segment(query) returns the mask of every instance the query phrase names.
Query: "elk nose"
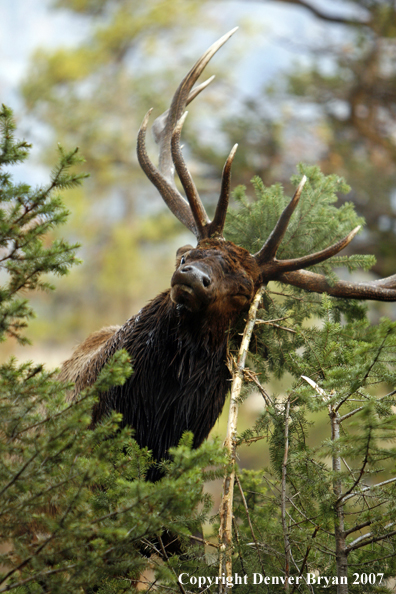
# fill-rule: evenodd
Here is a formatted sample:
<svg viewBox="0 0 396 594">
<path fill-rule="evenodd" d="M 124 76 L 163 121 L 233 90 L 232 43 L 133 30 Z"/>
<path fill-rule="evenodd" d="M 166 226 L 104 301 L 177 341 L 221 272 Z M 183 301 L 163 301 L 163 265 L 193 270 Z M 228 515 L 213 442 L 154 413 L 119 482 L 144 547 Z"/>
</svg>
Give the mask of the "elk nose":
<svg viewBox="0 0 396 594">
<path fill-rule="evenodd" d="M 191 275 L 198 281 L 202 284 L 204 288 L 209 287 L 212 281 L 209 275 L 199 268 L 193 265 L 185 265 L 180 270 L 183 274 L 187 274 Z"/>
</svg>

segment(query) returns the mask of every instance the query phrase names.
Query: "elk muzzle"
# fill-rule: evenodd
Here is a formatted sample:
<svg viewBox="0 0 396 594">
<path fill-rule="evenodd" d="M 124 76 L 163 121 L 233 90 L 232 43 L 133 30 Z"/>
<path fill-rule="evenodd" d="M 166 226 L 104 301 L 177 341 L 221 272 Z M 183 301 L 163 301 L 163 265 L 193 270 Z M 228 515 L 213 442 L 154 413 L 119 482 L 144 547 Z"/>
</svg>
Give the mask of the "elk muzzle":
<svg viewBox="0 0 396 594">
<path fill-rule="evenodd" d="M 212 300 L 213 286 L 212 278 L 210 272 L 201 265 L 194 263 L 180 266 L 175 272 L 171 280 L 171 298 L 174 303 L 185 306 L 189 311 L 198 311 L 203 305 L 207 305 Z"/>
</svg>

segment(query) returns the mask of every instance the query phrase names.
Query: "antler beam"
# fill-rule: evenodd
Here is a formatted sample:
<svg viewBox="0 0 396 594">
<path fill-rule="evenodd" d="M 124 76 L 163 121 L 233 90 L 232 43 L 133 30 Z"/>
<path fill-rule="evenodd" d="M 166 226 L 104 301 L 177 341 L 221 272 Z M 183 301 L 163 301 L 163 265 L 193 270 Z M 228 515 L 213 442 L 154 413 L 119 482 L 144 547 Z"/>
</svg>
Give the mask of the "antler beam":
<svg viewBox="0 0 396 594">
<path fill-rule="evenodd" d="M 312 292 L 325 293 L 335 297 L 355 299 L 363 299 L 385 301 L 396 301 L 396 274 L 376 281 L 357 283 L 351 283 L 347 281 L 338 281 L 333 285 L 329 285 L 324 276 L 304 270 L 289 272 L 282 273 L 278 276 L 278 280 L 284 283 L 298 287 Z"/>
<path fill-rule="evenodd" d="M 190 230 L 195 234 L 198 240 L 215 235 L 222 237 L 226 209 L 228 202 L 230 169 L 235 150 L 234 149 L 227 161 L 223 176 L 222 190 L 216 212 L 215 225 L 211 224 L 200 199 L 198 193 L 182 157 L 180 146 L 180 133 L 184 119 L 179 122 L 186 105 L 192 101 L 214 78 L 213 76 L 193 90 L 191 89 L 213 56 L 236 31 L 236 27 L 222 37 L 209 48 L 196 63 L 179 85 L 172 100 L 170 108 L 154 122 L 153 129 L 156 142 L 160 148 L 158 169 L 149 159 L 145 145 L 145 138 L 150 110 L 144 119 L 138 134 L 137 151 L 139 163 L 148 178 L 157 188 L 165 202 L 176 217 Z M 176 187 L 174 180 L 174 164 L 187 195 L 188 203 Z"/>
</svg>

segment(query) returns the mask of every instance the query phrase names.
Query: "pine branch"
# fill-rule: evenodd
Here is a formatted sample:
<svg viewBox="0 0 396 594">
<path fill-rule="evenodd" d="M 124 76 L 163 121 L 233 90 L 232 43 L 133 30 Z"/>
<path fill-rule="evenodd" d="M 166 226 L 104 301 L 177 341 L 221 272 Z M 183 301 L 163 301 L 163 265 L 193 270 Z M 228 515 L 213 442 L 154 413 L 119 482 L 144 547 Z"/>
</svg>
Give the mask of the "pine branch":
<svg viewBox="0 0 396 594">
<path fill-rule="evenodd" d="M 363 378 L 359 383 L 362 387 L 364 385 L 368 377 L 374 366 L 377 362 L 384 347 L 386 341 L 389 335 L 390 335 L 392 331 L 389 327 L 382 341 L 374 358 L 371 362 Z M 344 402 L 346 402 L 353 392 L 352 392 L 339 402 L 335 410 L 338 411 Z"/>
<path fill-rule="evenodd" d="M 176 572 L 174 568 L 169 562 L 169 558 L 167 554 L 161 538 L 161 534 L 158 534 L 157 537 L 159 541 L 161 549 L 162 554 L 168 566 L 174 575 L 176 580 L 176 582 L 181 593 L 182 594 L 186 594 L 186 592 L 182 584 L 179 580 Z"/>
<path fill-rule="evenodd" d="M 307 564 L 308 557 L 312 547 L 312 543 L 316 536 L 319 530 L 319 526 L 316 526 L 314 531 L 311 537 L 310 544 L 307 546 L 303 561 L 298 575 L 301 576 L 303 575 L 305 568 Z M 295 583 L 290 593 L 290 594 L 294 594 L 295 591 L 297 587 L 297 584 Z"/>
</svg>

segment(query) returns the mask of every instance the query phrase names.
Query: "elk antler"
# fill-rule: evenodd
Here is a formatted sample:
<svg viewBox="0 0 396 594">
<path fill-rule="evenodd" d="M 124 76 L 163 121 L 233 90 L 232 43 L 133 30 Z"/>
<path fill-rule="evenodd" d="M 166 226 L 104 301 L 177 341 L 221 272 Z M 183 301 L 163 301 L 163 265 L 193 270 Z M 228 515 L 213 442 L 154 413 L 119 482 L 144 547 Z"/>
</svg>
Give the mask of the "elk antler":
<svg viewBox="0 0 396 594">
<path fill-rule="evenodd" d="M 276 260 L 276 254 L 285 233 L 291 217 L 297 205 L 307 178 L 304 175 L 291 201 L 285 208 L 272 232 L 261 250 L 254 256 L 261 269 L 263 282 L 275 280 L 314 292 L 325 293 L 337 297 L 361 299 L 369 299 L 385 301 L 396 301 L 396 275 L 375 281 L 360 283 L 352 283 L 345 281 L 339 281 L 332 285 L 327 282 L 325 276 L 307 271 L 302 269 L 324 261 L 335 255 L 349 244 L 360 229 L 360 225 L 354 229 L 343 239 L 323 250 L 297 259 L 281 260 Z"/>
<path fill-rule="evenodd" d="M 263 278 L 267 281 L 273 279 L 278 278 L 280 274 L 305 268 L 312 266 L 328 259 L 336 254 L 349 244 L 361 227 L 359 226 L 352 230 L 347 236 L 328 248 L 312 254 L 295 259 L 283 260 L 277 260 L 276 255 L 277 251 L 286 231 L 288 224 L 301 196 L 302 190 L 307 180 L 306 176 L 304 175 L 292 199 L 284 210 L 271 234 L 261 250 L 254 256 L 261 269 Z"/>
<path fill-rule="evenodd" d="M 149 179 L 157 188 L 168 207 L 183 224 L 194 233 L 198 241 L 209 237 L 223 239 L 223 232 L 230 191 L 231 167 L 237 146 L 233 147 L 223 169 L 221 191 L 213 221 L 209 220 L 192 178 L 184 161 L 180 145 L 181 130 L 187 113 L 183 114 L 185 107 L 210 84 L 214 77 L 210 77 L 207 81 L 192 89 L 197 80 L 212 57 L 236 31 L 236 27 L 213 44 L 200 58 L 181 82 L 173 97 L 170 108 L 154 121 L 153 128 L 154 138 L 160 149 L 158 168 L 154 166 L 148 157 L 145 146 L 145 136 L 151 110 L 146 114 L 138 134 L 137 150 L 139 163 Z M 302 270 L 331 258 L 348 245 L 359 230 L 360 226 L 354 229 L 343 239 L 323 250 L 300 258 L 285 260 L 277 260 L 276 255 L 292 215 L 298 203 L 306 180 L 304 175 L 292 199 L 283 212 L 270 236 L 260 251 L 254 255 L 261 271 L 262 283 L 275 280 L 311 291 L 321 293 L 325 292 L 337 297 L 396 301 L 396 274 L 381 280 L 363 283 L 351 283 L 344 281 L 338 281 L 332 286 L 327 283 L 325 276 Z M 185 192 L 187 201 L 176 187 L 174 176 L 175 167 Z"/>
<path fill-rule="evenodd" d="M 203 90 L 208 86 L 214 77 L 210 78 L 192 91 L 193 86 L 212 57 L 236 31 L 236 27 L 213 44 L 201 57 L 181 82 L 172 100 L 170 108 L 153 123 L 153 130 L 156 143 L 160 146 L 159 167 L 155 167 L 148 157 L 145 146 L 145 136 L 151 109 L 146 115 L 143 121 L 138 134 L 137 151 L 139 163 L 146 175 L 157 188 L 168 207 L 179 220 L 190 230 L 194 233 L 198 241 L 204 238 L 213 237 L 223 238 L 222 236 L 229 196 L 231 166 L 237 146 L 233 148 L 226 162 L 223 172 L 221 192 L 214 219 L 210 222 L 199 196 L 195 185 L 182 157 L 180 145 L 180 134 L 185 116 L 181 119 L 185 107 Z M 177 189 L 174 180 L 174 164 L 186 194 L 188 202 Z"/>
</svg>

